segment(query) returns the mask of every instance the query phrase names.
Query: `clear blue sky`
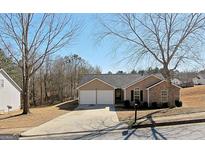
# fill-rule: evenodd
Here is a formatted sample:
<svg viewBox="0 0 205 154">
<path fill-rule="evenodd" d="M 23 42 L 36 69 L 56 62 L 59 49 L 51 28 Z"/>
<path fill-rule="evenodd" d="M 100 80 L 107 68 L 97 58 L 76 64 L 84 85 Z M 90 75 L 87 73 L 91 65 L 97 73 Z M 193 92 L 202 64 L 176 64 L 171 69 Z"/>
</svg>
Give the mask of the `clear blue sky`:
<svg viewBox="0 0 205 154">
<path fill-rule="evenodd" d="M 96 33 L 99 34 L 98 32 L 101 30 L 98 18 L 99 14 L 73 14 L 74 20 L 76 20 L 80 22 L 83 27 L 80 33 L 73 44 L 67 48 L 62 50 L 56 54 L 63 56 L 71 54 L 77 54 L 83 58 L 89 63 L 94 66 L 100 66 L 101 69 L 103 73 L 108 73 L 106 72 L 111 71 L 114 73 L 118 71 L 118 70 L 122 70 L 128 72 L 135 68 L 135 69 L 139 70 L 140 69 L 145 69 L 150 66 L 154 67 L 158 64 L 156 64 L 151 60 L 145 59 L 142 64 L 138 64 L 134 67 L 133 65 L 127 63 L 129 61 L 119 62 L 124 57 L 127 55 L 117 54 L 115 54 L 115 46 L 113 40 L 109 39 L 104 40 L 102 43 L 99 43 L 96 38 Z M 189 67 L 188 69 L 189 64 L 186 64 L 188 65 L 184 65 L 181 69 L 180 67 L 179 70 L 189 70 L 194 68 Z M 110 16 L 107 14 L 100 14 L 100 16 L 104 15 L 106 16 Z M 123 50 L 123 48 L 120 49 Z M 125 47 L 124 50 L 126 50 Z"/>
<path fill-rule="evenodd" d="M 106 72 L 111 71 L 114 73 L 118 71 L 118 70 L 129 71 L 133 69 L 133 67 L 129 65 L 129 66 L 124 62 L 118 62 L 123 58 L 123 54 L 121 57 L 120 54 L 115 54 L 115 49 L 114 42 L 111 40 L 107 39 L 102 42 L 97 41 L 97 37 L 96 34 L 99 34 L 100 28 L 100 24 L 98 23 L 97 14 L 73 14 L 73 17 L 81 23 L 83 27 L 80 33 L 73 44 L 67 48 L 64 49 L 57 53 L 59 55 L 63 56 L 71 54 L 77 54 L 86 60 L 92 65 L 95 66 L 97 65 L 101 67 L 103 73 L 108 73 Z"/>
</svg>

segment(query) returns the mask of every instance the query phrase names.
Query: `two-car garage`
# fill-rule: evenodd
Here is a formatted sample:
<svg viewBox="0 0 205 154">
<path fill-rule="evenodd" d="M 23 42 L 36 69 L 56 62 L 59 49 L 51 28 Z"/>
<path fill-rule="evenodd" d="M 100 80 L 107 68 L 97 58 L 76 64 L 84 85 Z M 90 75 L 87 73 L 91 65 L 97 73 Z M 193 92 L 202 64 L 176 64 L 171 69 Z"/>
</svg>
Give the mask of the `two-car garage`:
<svg viewBox="0 0 205 154">
<path fill-rule="evenodd" d="M 80 102 L 80 104 L 113 104 L 113 90 L 81 90 L 79 94 Z"/>
<path fill-rule="evenodd" d="M 114 104 L 114 87 L 113 87 L 105 82 L 96 78 L 92 80 L 83 85 L 78 88 L 79 94 L 79 104 Z"/>
</svg>

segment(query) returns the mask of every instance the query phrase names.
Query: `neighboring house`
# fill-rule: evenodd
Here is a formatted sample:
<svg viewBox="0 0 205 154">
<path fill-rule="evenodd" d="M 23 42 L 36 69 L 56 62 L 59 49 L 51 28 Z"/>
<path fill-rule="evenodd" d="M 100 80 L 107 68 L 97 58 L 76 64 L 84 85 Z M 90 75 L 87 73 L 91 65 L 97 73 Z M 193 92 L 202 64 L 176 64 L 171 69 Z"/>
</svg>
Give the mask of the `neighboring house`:
<svg viewBox="0 0 205 154">
<path fill-rule="evenodd" d="M 178 73 L 177 78 L 182 82 L 180 86 L 180 87 L 187 88 L 185 87 L 190 87 L 194 86 L 193 79 L 196 75 L 196 73 L 192 72 L 183 72 L 179 74 Z"/>
<path fill-rule="evenodd" d="M 193 78 L 193 81 L 194 85 L 205 85 L 205 74 L 198 74 L 197 76 Z"/>
<path fill-rule="evenodd" d="M 174 92 L 174 96 L 168 98 L 168 91 L 167 84 L 161 74 L 151 75 L 142 76 L 137 74 L 102 74 L 98 75 L 85 75 L 82 79 L 80 83 L 78 88 L 79 98 L 79 104 L 113 104 L 127 100 L 133 101 L 137 100 L 147 102 L 149 106 L 152 102 L 164 103 L 165 102 L 173 102 L 180 99 L 180 87 L 176 85 L 172 84 L 172 87 Z"/>
<path fill-rule="evenodd" d="M 182 81 L 177 78 L 173 78 L 175 79 L 172 79 L 172 83 L 176 85 L 181 85 L 182 83 Z"/>
<path fill-rule="evenodd" d="M 11 77 L 2 69 L 0 69 L 0 113 L 8 112 L 8 110 L 11 111 L 15 110 L 19 110 L 21 106 L 20 99 L 21 92 L 21 88 L 17 85 L 15 81 L 11 79 Z"/>
</svg>

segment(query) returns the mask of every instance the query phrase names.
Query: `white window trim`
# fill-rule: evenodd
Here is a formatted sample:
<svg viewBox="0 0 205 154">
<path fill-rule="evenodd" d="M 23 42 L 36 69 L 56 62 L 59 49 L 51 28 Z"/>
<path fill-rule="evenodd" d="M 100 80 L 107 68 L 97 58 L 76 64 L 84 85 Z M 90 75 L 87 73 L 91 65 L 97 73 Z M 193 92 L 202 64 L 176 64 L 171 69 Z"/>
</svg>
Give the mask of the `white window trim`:
<svg viewBox="0 0 205 154">
<path fill-rule="evenodd" d="M 140 100 L 140 96 L 141 98 L 140 93 L 140 88 L 138 87 L 137 86 L 134 90 L 134 101 L 136 101 L 135 97 L 136 99 L 136 96 L 139 96 L 139 102 Z M 136 95 L 135 93 L 137 88 L 138 90 L 139 88 L 139 95 Z"/>
<path fill-rule="evenodd" d="M 161 103 L 165 103 L 168 102 L 168 98 L 169 94 L 168 89 L 162 89 L 161 92 Z M 165 95 L 163 99 L 162 92 L 164 91 L 168 92 L 166 93 L 167 97 L 166 96 L 166 101 L 162 100 L 165 98 Z"/>
</svg>

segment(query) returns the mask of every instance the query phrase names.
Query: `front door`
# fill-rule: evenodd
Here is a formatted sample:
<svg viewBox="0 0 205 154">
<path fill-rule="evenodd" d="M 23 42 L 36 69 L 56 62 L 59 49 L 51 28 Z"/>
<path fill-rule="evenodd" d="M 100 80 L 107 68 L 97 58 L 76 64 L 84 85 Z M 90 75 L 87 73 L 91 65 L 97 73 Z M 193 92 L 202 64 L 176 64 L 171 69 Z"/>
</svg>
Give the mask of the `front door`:
<svg viewBox="0 0 205 154">
<path fill-rule="evenodd" d="M 122 89 L 116 89 L 115 92 L 115 104 L 119 104 L 122 103 L 123 99 L 123 93 Z"/>
</svg>

